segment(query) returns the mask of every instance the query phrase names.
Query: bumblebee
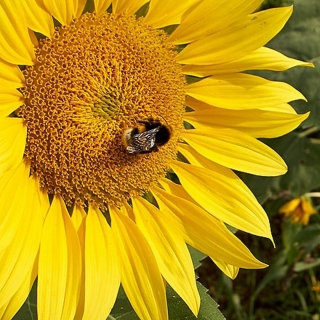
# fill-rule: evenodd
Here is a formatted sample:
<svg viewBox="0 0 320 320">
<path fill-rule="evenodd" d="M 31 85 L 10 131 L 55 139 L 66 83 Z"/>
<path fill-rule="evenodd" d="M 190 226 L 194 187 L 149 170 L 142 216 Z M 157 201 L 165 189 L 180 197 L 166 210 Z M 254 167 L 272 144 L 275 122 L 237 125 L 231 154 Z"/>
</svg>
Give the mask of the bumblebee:
<svg viewBox="0 0 320 320">
<path fill-rule="evenodd" d="M 147 119 L 149 120 L 138 120 L 139 126 L 132 128 L 126 130 L 123 135 L 123 141 L 127 151 L 130 154 L 134 154 L 139 153 L 143 154 L 158 151 L 158 147 L 165 145 L 169 140 L 171 136 L 171 128 L 166 124 L 164 124 L 159 121 L 152 118 Z"/>
</svg>

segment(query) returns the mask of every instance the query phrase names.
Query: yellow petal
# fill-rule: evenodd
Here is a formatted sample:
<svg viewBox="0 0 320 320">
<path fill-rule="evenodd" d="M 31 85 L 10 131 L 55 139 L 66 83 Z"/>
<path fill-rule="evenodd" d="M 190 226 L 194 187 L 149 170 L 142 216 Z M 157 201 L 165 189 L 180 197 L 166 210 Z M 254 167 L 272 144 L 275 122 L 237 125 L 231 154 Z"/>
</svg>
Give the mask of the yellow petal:
<svg viewBox="0 0 320 320">
<path fill-rule="evenodd" d="M 6 93 L 4 94 L 0 93 L 0 118 L 4 119 L 12 113 L 22 105 L 23 103 L 22 97 L 19 96 L 22 94 L 18 93 L 17 95 L 14 95 L 10 93 Z"/>
<path fill-rule="evenodd" d="M 226 128 L 208 128 L 202 129 L 184 130 L 181 136 L 186 142 L 200 154 L 213 161 L 225 167 L 240 171 L 263 176 L 276 176 L 286 173 L 287 167 L 282 158 L 272 149 L 258 140 L 240 131 Z"/>
<path fill-rule="evenodd" d="M 23 120 L 18 118 L 7 118 L 1 119 L 0 117 L 0 126 L 1 130 L 0 141 L 0 177 L 4 172 L 15 168 L 22 163 L 23 156 L 25 148 L 27 133 L 27 128 L 23 124 Z"/>
<path fill-rule="evenodd" d="M 160 271 L 153 253 L 144 236 L 132 220 L 115 208 L 109 206 L 112 224 L 112 230 L 114 235 L 114 239 L 117 246 L 118 255 L 121 262 L 121 279 L 122 285 L 131 304 L 140 319 L 164 320 L 168 318 L 164 283 Z"/>
<path fill-rule="evenodd" d="M 307 214 L 307 216 L 317 213 L 317 211 L 312 205 L 311 200 L 303 199 L 302 197 L 301 201 L 302 209 L 306 216 Z"/>
<path fill-rule="evenodd" d="M 139 197 L 132 199 L 133 208 L 136 219 L 136 224 L 147 240 L 155 256 L 162 275 L 174 290 L 186 303 L 195 315 L 197 315 L 200 307 L 200 299 L 196 285 L 194 270 L 191 258 L 181 233 L 177 231 L 169 221 L 173 219 L 168 218 L 153 205 L 143 198 Z"/>
<path fill-rule="evenodd" d="M 39 42 L 35 33 L 34 31 L 33 33 L 33 31 L 29 29 L 28 32 L 31 40 L 35 48 L 38 48 L 39 46 Z"/>
<path fill-rule="evenodd" d="M 85 245 L 85 299 L 83 320 L 100 319 L 107 319 L 116 299 L 120 284 L 120 272 L 118 262 L 116 255 L 117 253 L 111 232 L 111 229 L 102 213 L 98 209 L 94 209 L 90 205 L 86 222 Z"/>
<path fill-rule="evenodd" d="M 80 292 L 81 268 L 81 252 L 77 233 L 61 197 L 56 195 L 52 202 L 44 224 L 39 255 L 38 288 L 37 294 L 38 300 L 38 315 L 40 319 L 73 319 L 75 314 Z"/>
<path fill-rule="evenodd" d="M 110 5 L 112 1 L 110 0 L 94 0 L 95 12 L 99 15 L 103 14 L 108 8 Z"/>
<path fill-rule="evenodd" d="M 7 117 L 9 115 L 23 104 L 23 98 L 22 94 L 15 89 L 7 87 L 7 90 L 4 86 L 0 89 L 0 118 L 1 118 Z M 1 92 L 2 88 L 3 92 Z"/>
<path fill-rule="evenodd" d="M 262 110 L 233 110 L 211 107 L 212 108 L 193 112 L 188 112 L 184 114 L 184 120 L 191 124 L 194 128 L 199 129 L 215 128 L 219 127 L 226 128 L 232 128 L 248 134 L 256 138 L 272 138 L 281 136 L 293 130 L 308 117 L 309 113 L 301 115 L 293 114 L 289 113 L 273 112 Z"/>
<path fill-rule="evenodd" d="M 218 107 L 237 110 L 248 109 L 254 109 L 278 105 L 295 100 L 301 99 L 305 100 L 304 96 L 291 86 L 283 82 L 270 81 L 257 76 L 246 74 L 230 74 L 228 75 L 220 75 L 207 78 L 195 83 L 191 84 L 186 87 L 186 93 L 196 99 L 211 105 Z"/>
<path fill-rule="evenodd" d="M 286 203 L 282 206 L 280 207 L 279 212 L 280 213 L 286 214 L 288 215 L 296 209 L 299 205 L 301 201 L 301 199 L 299 198 L 295 198 L 290 201 Z"/>
<path fill-rule="evenodd" d="M 40 191 L 39 184 L 35 178 L 29 177 L 30 171 L 30 167 L 21 161 L 19 166 L 14 170 L 7 172 L 1 177 L 0 182 L 1 223 L 0 226 L 1 237 L 0 260 L 0 306 L 8 302 L 16 293 L 32 270 L 38 253 L 44 219 L 44 214 L 48 208 L 48 199 L 46 195 Z M 44 205 L 43 197 L 46 197 L 46 204 Z M 25 301 L 20 299 L 21 304 Z"/>
<path fill-rule="evenodd" d="M 269 106 L 260 108 L 260 107 L 252 109 L 251 108 L 249 112 L 256 109 L 256 110 L 260 110 L 264 111 L 282 113 L 288 113 L 296 115 L 297 114 L 295 110 L 289 104 L 285 103 L 282 104 Z M 193 110 L 198 111 L 202 111 L 213 108 L 216 108 L 206 103 L 189 96 L 187 96 L 186 99 L 186 105 L 192 108 Z M 224 112 L 222 108 L 217 108 L 220 109 L 222 113 L 223 112 Z M 240 110 L 243 111 L 245 110 Z"/>
<path fill-rule="evenodd" d="M 78 0 L 70 0 L 66 1 L 56 0 L 41 0 L 42 3 L 49 13 L 63 25 L 68 25 L 71 23 L 72 19 L 76 17 L 78 9 Z"/>
<path fill-rule="evenodd" d="M 258 108 L 264 111 L 276 112 L 287 113 L 293 114 L 297 114 L 294 108 L 289 105 L 290 104 L 284 103 L 286 104 L 275 105 L 266 107 Z"/>
<path fill-rule="evenodd" d="M 10 86 L 10 88 L 20 88 L 24 86 L 24 77 L 20 69 L 17 65 L 13 65 L 4 61 L 4 60 L 0 59 L 0 86 L 1 88 L 5 87 Z"/>
<path fill-rule="evenodd" d="M 26 300 L 28 296 L 33 285 L 35 279 L 37 275 L 37 260 L 38 262 L 37 258 L 34 265 L 34 268 L 21 280 L 23 281 L 17 291 L 12 297 L 9 302 L 2 307 L 0 309 L 0 319 L 14 319 L 15 314 L 16 314 Z"/>
<path fill-rule="evenodd" d="M 239 270 L 239 267 L 236 267 L 232 265 L 228 264 L 223 261 L 219 259 L 217 259 L 211 258 L 214 263 L 218 266 L 220 270 L 224 272 L 224 274 L 228 276 L 229 278 L 234 279 L 235 279 L 238 274 Z"/>
<path fill-rule="evenodd" d="M 84 210 L 81 206 L 75 205 L 73 211 L 71 218 L 74 225 L 77 231 L 79 232 L 80 229 L 84 226 L 87 215 Z"/>
<path fill-rule="evenodd" d="M 71 218 L 73 224 L 74 224 L 79 240 L 81 251 L 81 257 L 85 257 L 85 230 L 86 226 L 85 224 L 87 215 L 82 207 L 75 205 L 73 209 L 72 215 Z M 76 312 L 74 319 L 82 319 L 83 315 L 84 308 L 85 294 L 85 272 L 81 272 L 81 279 L 79 299 Z M 81 259 L 82 265 L 82 270 L 85 270 L 85 263 L 84 258 Z"/>
<path fill-rule="evenodd" d="M 284 7 L 261 11 L 257 13 L 243 17 L 228 27 L 220 31 L 200 39 L 190 44 L 181 51 L 177 58 L 179 63 L 183 64 L 204 65 L 209 65 L 213 63 L 218 64 L 234 60 L 246 55 L 263 46 L 275 36 L 283 27 L 286 22 L 289 18 L 292 12 L 292 7 Z M 234 1 L 229 5 L 234 4 Z"/>
<path fill-rule="evenodd" d="M 146 3 L 150 0 L 137 0 L 133 1 L 123 0 L 113 0 L 112 3 L 112 12 L 118 14 L 125 13 L 129 15 L 133 15 L 136 11 Z"/>
<path fill-rule="evenodd" d="M 224 29 L 235 21 L 243 18 L 259 7 L 263 0 L 246 1 L 246 0 L 231 1 L 217 0 L 214 1 L 210 0 L 202 0 L 195 6 L 194 6 L 184 15 L 181 23 L 168 39 L 175 44 L 181 44 L 191 42 L 202 38 L 206 36 L 217 32 Z"/>
<path fill-rule="evenodd" d="M 23 7 L 26 18 L 27 24 L 29 28 L 44 35 L 50 39 L 54 32 L 54 27 L 52 18 L 51 14 L 50 14 L 37 4 L 36 1 L 32 0 L 25 0 L 20 2 Z"/>
<path fill-rule="evenodd" d="M 204 168 L 194 166 L 175 161 L 171 166 L 174 171 L 178 176 L 183 187 L 194 200 L 212 215 L 230 225 L 238 229 L 260 236 L 266 237 L 272 239 L 268 217 L 259 204 L 252 193 L 247 187 L 231 170 L 212 163 L 211 168 L 215 168 L 215 171 Z"/>
<path fill-rule="evenodd" d="M 36 60 L 33 44 L 29 36 L 27 25 L 23 12 L 22 7 L 15 2 L 10 0 L 2 0 L 0 8 L 0 44 L 1 42 L 0 52 L 1 58 L 10 63 L 18 65 L 33 65 Z"/>
<path fill-rule="evenodd" d="M 207 109 L 210 109 L 212 106 L 204 102 L 198 100 L 190 96 L 186 96 L 186 105 L 193 109 L 194 110 L 199 111 Z"/>
<path fill-rule="evenodd" d="M 177 2 L 168 0 L 152 0 L 150 3 L 149 10 L 146 16 L 144 21 L 155 28 L 159 28 L 170 25 L 179 24 L 181 23 L 182 17 L 191 6 L 192 8 L 191 13 L 199 6 L 192 6 L 197 3 L 201 0 L 186 0 L 181 2 Z"/>
<path fill-rule="evenodd" d="M 21 2 L 21 4 L 23 7 L 27 22 L 27 24 L 30 29 L 43 34 L 44 35 L 49 38 L 53 35 L 54 29 L 53 21 L 52 18 L 51 14 L 50 14 L 41 7 L 33 0 L 26 0 Z"/>
<path fill-rule="evenodd" d="M 87 0 L 78 0 L 78 6 L 75 16 L 77 18 L 79 18 L 82 14 L 84 10 L 85 6 L 87 2 Z M 103 2 L 107 2 L 106 0 Z"/>
<path fill-rule="evenodd" d="M 262 47 L 246 55 L 234 60 L 224 63 L 208 65 L 183 65 L 183 73 L 199 77 L 204 77 L 212 75 L 223 74 L 236 73 L 247 70 L 264 70 L 283 71 L 291 68 L 297 66 L 307 66 L 312 67 L 313 63 L 305 62 L 287 57 L 275 50 L 270 49 L 265 47 Z"/>
<path fill-rule="evenodd" d="M 170 194 L 159 188 L 155 187 L 153 192 L 160 207 L 161 212 L 174 213 L 181 221 L 183 227 L 180 231 L 184 232 L 185 240 L 193 247 L 206 254 L 231 264 L 243 268 L 264 268 L 266 265 L 257 260 L 243 243 L 219 221 L 209 214 L 199 206 L 185 199 Z"/>
</svg>

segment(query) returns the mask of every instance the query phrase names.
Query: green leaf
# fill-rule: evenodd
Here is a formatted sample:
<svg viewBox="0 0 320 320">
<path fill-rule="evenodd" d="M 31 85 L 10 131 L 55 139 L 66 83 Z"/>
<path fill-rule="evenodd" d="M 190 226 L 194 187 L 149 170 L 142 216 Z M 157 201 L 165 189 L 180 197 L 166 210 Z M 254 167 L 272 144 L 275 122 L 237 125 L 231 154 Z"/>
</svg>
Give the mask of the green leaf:
<svg viewBox="0 0 320 320">
<path fill-rule="evenodd" d="M 177 294 L 170 288 L 168 288 L 167 293 L 168 304 L 169 312 L 169 320 L 179 319 L 192 320 L 192 319 L 205 320 L 222 320 L 226 318 L 221 314 L 218 308 L 218 304 L 207 294 L 207 289 L 199 283 L 197 282 L 198 291 L 199 291 L 201 299 L 201 305 L 198 317 L 195 317 L 190 310 Z"/>
<path fill-rule="evenodd" d="M 291 219 L 289 218 L 284 219 L 282 234 L 282 240 L 284 248 L 283 252 L 286 254 L 287 262 L 288 266 L 295 262 L 299 253 L 300 248 L 294 240 L 296 234 L 300 231 L 302 227 L 300 224 L 296 223 L 292 223 Z"/>
<path fill-rule="evenodd" d="M 293 270 L 296 272 L 303 272 L 303 271 L 317 267 L 320 265 L 320 259 L 318 258 L 311 262 L 307 262 L 303 261 L 299 262 L 296 263 Z"/>
<path fill-rule="evenodd" d="M 171 287 L 167 286 L 167 296 L 169 315 L 169 320 L 179 319 L 192 320 L 190 319 L 207 320 L 221 320 L 225 319 L 224 317 L 218 309 L 218 305 L 207 293 L 207 289 L 197 282 L 197 286 L 200 294 L 201 301 L 201 305 L 198 317 L 195 317 L 183 300 L 177 295 Z M 126 320 L 137 320 L 139 319 L 133 310 L 123 290 L 124 289 L 120 289 L 116 303 L 108 319 L 113 320 L 117 319 Z"/>
<path fill-rule="evenodd" d="M 320 242 L 320 225 L 318 224 L 311 224 L 302 229 L 295 237 L 293 241 L 299 243 L 300 247 L 303 247 L 306 253 L 310 252 L 318 246 Z"/>
</svg>

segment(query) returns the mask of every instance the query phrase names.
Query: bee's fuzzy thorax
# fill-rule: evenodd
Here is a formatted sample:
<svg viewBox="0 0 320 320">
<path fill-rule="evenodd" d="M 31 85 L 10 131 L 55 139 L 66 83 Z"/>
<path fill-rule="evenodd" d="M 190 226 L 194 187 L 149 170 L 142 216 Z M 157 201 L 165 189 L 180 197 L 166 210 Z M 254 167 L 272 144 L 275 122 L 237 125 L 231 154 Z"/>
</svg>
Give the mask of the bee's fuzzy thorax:
<svg viewBox="0 0 320 320">
<path fill-rule="evenodd" d="M 149 153 L 153 151 L 158 151 L 158 147 L 165 145 L 169 140 L 171 136 L 171 128 L 167 125 L 162 123 L 158 120 L 154 120 L 152 117 L 147 120 L 140 120 L 138 121 L 140 125 L 134 128 L 130 128 L 124 131 L 123 138 L 124 145 L 126 149 L 129 154 L 144 153 Z"/>
</svg>

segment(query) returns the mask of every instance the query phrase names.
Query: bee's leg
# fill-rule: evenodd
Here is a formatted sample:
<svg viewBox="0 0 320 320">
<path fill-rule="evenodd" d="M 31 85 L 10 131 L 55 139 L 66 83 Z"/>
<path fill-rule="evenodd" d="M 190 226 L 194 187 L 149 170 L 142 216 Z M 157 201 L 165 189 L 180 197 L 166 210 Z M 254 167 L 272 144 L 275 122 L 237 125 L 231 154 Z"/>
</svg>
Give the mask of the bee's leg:
<svg viewBox="0 0 320 320">
<path fill-rule="evenodd" d="M 150 151 L 157 152 L 160 150 L 158 148 L 157 145 L 154 145 L 150 150 Z"/>
<path fill-rule="evenodd" d="M 148 150 L 144 151 L 140 151 L 139 153 L 141 154 L 145 154 L 153 152 L 158 152 L 159 149 L 158 148 L 155 144 L 153 147 Z"/>
</svg>

